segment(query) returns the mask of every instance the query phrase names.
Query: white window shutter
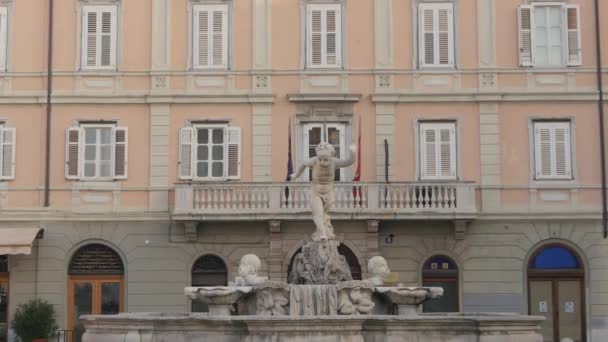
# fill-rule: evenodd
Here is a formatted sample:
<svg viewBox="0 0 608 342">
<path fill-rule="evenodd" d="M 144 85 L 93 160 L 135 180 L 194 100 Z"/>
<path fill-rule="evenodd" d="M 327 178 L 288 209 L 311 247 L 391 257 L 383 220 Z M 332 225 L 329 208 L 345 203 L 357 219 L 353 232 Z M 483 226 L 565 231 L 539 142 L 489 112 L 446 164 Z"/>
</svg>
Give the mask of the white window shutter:
<svg viewBox="0 0 608 342">
<path fill-rule="evenodd" d="M 569 123 L 561 123 L 553 129 L 554 141 L 555 169 L 554 173 L 557 178 L 572 178 L 571 163 L 571 153 L 570 149 L 571 145 Z"/>
<path fill-rule="evenodd" d="M 228 127 L 227 130 L 228 139 L 227 140 L 227 179 L 233 180 L 240 179 L 241 175 L 241 127 Z"/>
<path fill-rule="evenodd" d="M 310 4 L 307 8 L 307 67 L 337 67 L 341 66 L 342 39 L 341 24 L 341 4 Z"/>
<path fill-rule="evenodd" d="M 83 6 L 82 29 L 82 67 L 85 69 L 112 69 L 116 67 L 117 33 L 117 10 L 116 6 Z"/>
<path fill-rule="evenodd" d="M 434 64 L 435 58 L 435 34 L 434 29 L 435 25 L 434 22 L 434 10 L 422 4 L 419 7 L 419 62 L 421 67 Z"/>
<path fill-rule="evenodd" d="M 127 179 L 128 171 L 128 127 L 116 127 L 114 131 L 114 179 Z"/>
<path fill-rule="evenodd" d="M 209 11 L 205 10 L 199 6 L 196 6 L 194 11 L 193 30 L 193 66 L 196 68 L 204 67 L 209 65 Z"/>
<path fill-rule="evenodd" d="M 453 7 L 451 3 L 423 3 L 419 5 L 419 21 L 418 25 L 419 37 L 419 59 L 421 67 L 450 67 L 454 66 L 454 36 Z"/>
<path fill-rule="evenodd" d="M 79 179 L 80 174 L 81 144 L 81 129 L 78 127 L 71 127 L 66 130 L 66 152 L 65 161 L 66 159 L 65 175 L 66 179 Z"/>
<path fill-rule="evenodd" d="M 426 125 L 421 125 L 421 149 L 420 153 L 421 159 L 421 179 L 433 179 L 437 177 L 437 153 L 436 155 L 437 147 L 437 130 Z"/>
<path fill-rule="evenodd" d="M 193 127 L 185 127 L 180 129 L 179 136 L 179 178 L 183 180 L 191 180 L 193 176 L 193 149 L 194 131 Z"/>
<path fill-rule="evenodd" d="M 453 16 L 451 4 L 445 8 L 440 8 L 437 10 L 438 38 L 438 48 L 437 50 L 439 54 L 436 63 L 442 66 L 453 66 L 454 62 L 454 33 Z"/>
<path fill-rule="evenodd" d="M 15 151 L 16 139 L 16 128 L 1 128 L 0 131 L 0 147 L 1 145 L 0 158 L 1 162 L 0 166 L 1 168 L 0 179 L 5 180 L 10 180 L 15 178 L 15 163 L 16 155 Z"/>
<path fill-rule="evenodd" d="M 310 67 L 321 66 L 324 58 L 322 48 L 322 38 L 323 34 L 322 29 L 322 11 L 319 9 L 310 9 L 308 15 L 308 32 L 310 32 L 310 37 L 308 38 L 309 64 Z"/>
<path fill-rule="evenodd" d="M 213 16 L 213 24 L 212 28 L 213 32 L 212 41 L 213 41 L 212 48 L 213 53 L 212 54 L 213 66 L 218 67 L 225 68 L 227 65 L 227 18 L 227 12 L 224 8 L 220 10 L 215 10 L 212 12 Z"/>
<path fill-rule="evenodd" d="M 533 54 L 533 50 L 533 6 L 527 5 L 521 5 L 518 9 L 519 44 L 519 58 L 520 66 L 534 66 Z"/>
<path fill-rule="evenodd" d="M 567 36 L 567 64 L 570 66 L 580 66 L 582 63 L 581 38 L 581 28 L 579 5 L 565 5 L 565 12 Z"/>
<path fill-rule="evenodd" d="M 536 125 L 535 130 L 535 158 L 536 178 L 549 178 L 552 176 L 551 165 L 552 164 L 551 157 L 551 129 L 542 125 Z"/>
<path fill-rule="evenodd" d="M 421 179 L 426 180 L 452 180 L 457 178 L 456 159 L 456 128 L 455 123 L 437 122 L 439 123 L 420 123 L 420 157 Z"/>
<path fill-rule="evenodd" d="M 438 150 L 439 161 L 438 165 L 439 169 L 437 174 L 442 178 L 456 178 L 456 170 L 455 166 L 456 162 L 455 157 L 455 128 L 451 125 L 443 125 L 437 130 L 439 141 L 439 152 Z"/>
<path fill-rule="evenodd" d="M 325 54 L 326 59 L 325 62 L 327 66 L 341 66 L 341 19 L 340 6 L 338 5 L 331 9 L 328 9 L 325 13 L 326 20 L 325 21 L 325 43 L 326 49 Z"/>
<path fill-rule="evenodd" d="M 0 7 L 0 71 L 6 71 L 6 63 L 8 52 L 8 48 L 7 44 L 8 40 L 8 11 L 7 7 Z"/>
<path fill-rule="evenodd" d="M 228 7 L 225 5 L 199 5 L 194 6 L 193 35 L 193 68 L 227 68 L 228 62 Z"/>
</svg>

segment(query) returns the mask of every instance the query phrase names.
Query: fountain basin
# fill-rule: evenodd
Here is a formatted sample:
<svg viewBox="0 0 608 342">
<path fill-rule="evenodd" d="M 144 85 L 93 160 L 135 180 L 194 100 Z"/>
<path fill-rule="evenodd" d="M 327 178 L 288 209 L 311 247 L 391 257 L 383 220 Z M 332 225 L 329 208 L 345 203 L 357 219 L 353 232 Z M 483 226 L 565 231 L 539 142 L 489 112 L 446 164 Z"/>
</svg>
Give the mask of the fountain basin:
<svg viewBox="0 0 608 342">
<path fill-rule="evenodd" d="M 153 342 L 167 341 L 266 342 L 278 341 L 285 342 L 301 342 L 305 341 L 320 342 L 330 341 L 357 342 L 379 341 L 398 342 L 416 341 L 421 342 L 513 342 L 541 342 L 540 327 L 543 317 L 505 314 L 421 314 L 417 316 L 369 315 L 363 316 L 304 316 L 295 317 L 285 316 L 212 316 L 205 314 L 129 313 L 107 316 L 85 316 L 81 318 L 87 331 L 83 337 L 84 342 L 102 341 L 107 342 L 130 341 Z"/>
<path fill-rule="evenodd" d="M 209 314 L 215 316 L 229 316 L 231 313 L 237 301 L 244 295 L 250 293 L 253 289 L 252 287 L 234 286 L 218 286 L 214 287 L 186 287 L 184 290 L 185 295 L 192 300 L 197 300 L 209 305 Z"/>
</svg>

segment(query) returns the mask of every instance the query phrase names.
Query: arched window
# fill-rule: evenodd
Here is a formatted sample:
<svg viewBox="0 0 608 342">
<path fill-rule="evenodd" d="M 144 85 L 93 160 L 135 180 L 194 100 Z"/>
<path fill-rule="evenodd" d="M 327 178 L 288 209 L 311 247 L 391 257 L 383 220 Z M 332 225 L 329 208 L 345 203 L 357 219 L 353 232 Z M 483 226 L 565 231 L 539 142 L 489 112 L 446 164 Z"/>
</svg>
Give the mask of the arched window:
<svg viewBox="0 0 608 342">
<path fill-rule="evenodd" d="M 76 251 L 70 261 L 68 272 L 68 330 L 73 330 L 74 341 L 79 341 L 85 329 L 79 320 L 82 315 L 96 314 L 94 315 L 115 314 L 124 311 L 124 265 L 122 259 L 116 251 L 106 245 L 93 243 L 82 247 Z"/>
<path fill-rule="evenodd" d="M 228 282 L 228 274 L 226 265 L 222 259 L 215 255 L 211 255 L 204 255 L 197 259 L 192 268 L 191 272 L 192 286 L 226 286 Z M 208 305 L 198 302 L 192 302 L 192 312 L 208 312 Z"/>
<path fill-rule="evenodd" d="M 441 287 L 445 290 L 443 295 L 440 299 L 425 302 L 423 305 L 424 312 L 459 312 L 459 295 L 458 268 L 456 263 L 449 257 L 442 255 L 435 255 L 427 260 L 423 265 L 422 276 L 422 285 L 429 287 Z"/>
<path fill-rule="evenodd" d="M 340 244 L 338 247 L 338 253 L 344 256 L 349 266 L 353 280 L 362 280 L 362 274 L 361 267 L 356 256 L 353 251 L 344 244 Z M 302 248 L 299 248 L 293 255 L 290 261 L 287 272 L 288 277 L 292 269 L 294 260 L 297 255 L 302 252 Z"/>
<path fill-rule="evenodd" d="M 528 266 L 528 314 L 547 317 L 540 327 L 544 341 L 560 341 L 565 338 L 569 338 L 575 341 L 585 341 L 586 337 L 584 314 L 585 310 L 584 275 L 584 269 L 580 258 L 576 252 L 566 246 L 559 244 L 550 244 L 539 248 L 531 257 Z"/>
</svg>

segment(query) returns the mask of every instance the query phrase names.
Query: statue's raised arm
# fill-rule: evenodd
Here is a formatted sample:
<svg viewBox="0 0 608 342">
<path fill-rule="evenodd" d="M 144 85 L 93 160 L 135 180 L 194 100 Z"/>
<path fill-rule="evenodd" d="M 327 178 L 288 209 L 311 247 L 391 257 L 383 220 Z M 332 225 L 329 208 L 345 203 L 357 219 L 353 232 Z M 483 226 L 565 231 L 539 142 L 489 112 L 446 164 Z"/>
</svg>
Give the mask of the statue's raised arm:
<svg viewBox="0 0 608 342">
<path fill-rule="evenodd" d="M 335 164 L 337 168 L 342 168 L 350 166 L 354 164 L 357 151 L 357 149 L 356 145 L 352 144 L 349 148 L 349 152 L 350 152 L 346 159 L 336 159 Z"/>
</svg>

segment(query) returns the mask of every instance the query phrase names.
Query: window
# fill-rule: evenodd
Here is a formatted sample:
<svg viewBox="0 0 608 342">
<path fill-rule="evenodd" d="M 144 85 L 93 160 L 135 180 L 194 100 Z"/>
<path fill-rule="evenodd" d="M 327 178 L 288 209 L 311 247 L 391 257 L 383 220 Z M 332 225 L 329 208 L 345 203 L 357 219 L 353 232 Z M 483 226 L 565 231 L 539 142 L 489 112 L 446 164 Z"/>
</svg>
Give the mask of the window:
<svg viewBox="0 0 608 342">
<path fill-rule="evenodd" d="M 572 179 L 572 173 L 571 160 L 572 162 L 571 149 L 570 122 L 565 121 L 559 122 L 541 122 L 534 122 L 534 137 L 535 173 L 536 179 Z"/>
<path fill-rule="evenodd" d="M 10 180 L 15 178 L 15 160 L 16 156 L 15 152 L 16 138 L 16 128 L 6 127 L 0 125 L 0 180 Z"/>
<path fill-rule="evenodd" d="M 434 67 L 454 67 L 454 35 L 453 12 L 453 3 L 420 3 L 418 10 L 418 19 L 419 47 L 418 51 L 419 59 L 419 65 L 421 68 Z"/>
<path fill-rule="evenodd" d="M 582 64 L 579 5 L 545 4 L 537 4 L 535 5 L 522 5 L 519 9 L 519 33 L 520 65 L 525 66 L 576 66 Z"/>
<path fill-rule="evenodd" d="M 228 275 L 227 266 L 221 258 L 215 255 L 204 255 L 198 258 L 192 267 L 191 272 L 191 283 L 193 287 L 208 286 L 226 286 L 228 283 Z M 208 312 L 208 305 L 199 301 L 193 301 L 191 305 L 191 312 Z"/>
<path fill-rule="evenodd" d="M 345 125 L 338 123 L 330 123 L 326 124 L 318 123 L 310 123 L 303 126 L 303 153 L 304 159 L 309 159 L 316 156 L 316 148 L 322 141 L 326 141 L 334 147 L 335 153 L 335 158 L 344 159 L 346 155 L 345 146 Z M 334 181 L 345 180 L 345 169 L 341 168 L 336 170 Z M 309 172 L 305 173 L 306 181 L 311 179 L 312 172 L 310 169 Z"/>
<path fill-rule="evenodd" d="M 4 71 L 7 69 L 6 64 L 7 57 L 8 53 L 8 7 L 0 7 L 0 71 Z"/>
<path fill-rule="evenodd" d="M 180 148 L 179 155 L 180 159 L 179 163 L 180 167 L 179 173 L 181 179 L 210 180 L 240 179 L 241 147 L 241 131 L 239 127 L 230 127 L 226 124 L 196 124 L 190 127 L 185 127 L 180 130 Z"/>
<path fill-rule="evenodd" d="M 228 5 L 195 5 L 193 8 L 193 53 L 193 61 L 192 65 L 196 69 L 212 68 L 223 69 L 227 68 L 228 64 Z"/>
<path fill-rule="evenodd" d="M 116 49 L 117 43 L 116 16 L 117 10 L 116 6 L 84 6 L 82 12 L 83 12 L 82 23 L 82 46 L 81 57 L 82 69 L 116 69 Z"/>
<path fill-rule="evenodd" d="M 453 122 L 425 122 L 420 124 L 420 138 L 419 142 L 420 150 L 420 156 L 421 180 L 454 180 L 457 178 L 456 165 L 456 124 Z"/>
<path fill-rule="evenodd" d="M 127 127 L 118 127 L 113 124 L 83 124 L 78 127 L 72 127 L 67 129 L 66 146 L 66 179 L 96 180 L 127 179 L 127 172 L 128 155 L 127 151 L 128 137 Z"/>
<path fill-rule="evenodd" d="M 307 68 L 332 68 L 341 66 L 341 51 L 342 47 L 341 40 L 341 4 L 308 4 L 307 9 Z"/>
</svg>

